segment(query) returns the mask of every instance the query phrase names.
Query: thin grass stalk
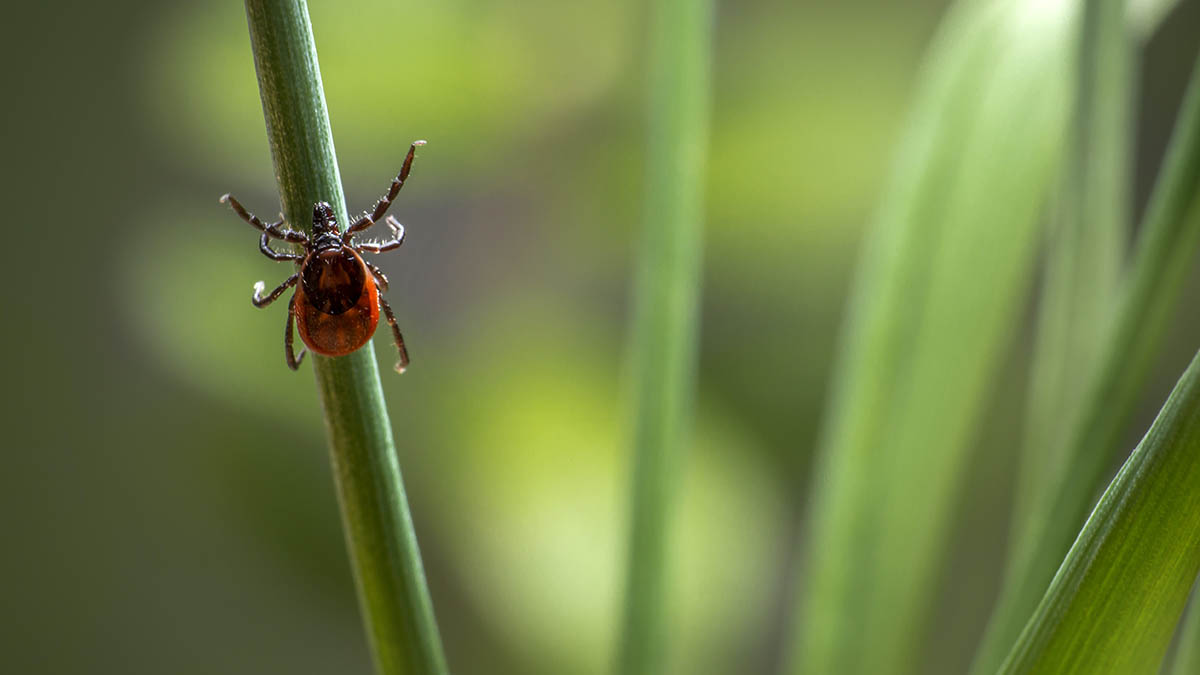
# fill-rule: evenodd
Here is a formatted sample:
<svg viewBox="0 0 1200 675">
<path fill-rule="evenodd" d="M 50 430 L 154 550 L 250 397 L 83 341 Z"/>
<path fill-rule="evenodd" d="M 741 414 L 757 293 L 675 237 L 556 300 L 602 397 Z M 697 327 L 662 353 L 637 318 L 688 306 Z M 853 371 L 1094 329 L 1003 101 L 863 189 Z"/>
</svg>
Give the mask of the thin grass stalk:
<svg viewBox="0 0 1200 675">
<path fill-rule="evenodd" d="M 708 149 L 712 8 L 711 0 L 657 0 L 651 6 L 649 124 L 645 206 L 637 259 L 631 332 L 633 489 L 625 610 L 616 670 L 624 675 L 663 673 L 668 639 L 667 586 L 672 515 L 680 475 L 693 395 L 701 275 L 705 172 Z"/>
<path fill-rule="evenodd" d="M 323 408 L 343 522 L 368 640 L 377 671 L 383 675 L 446 673 L 446 665 L 397 460 L 373 349 L 367 348 L 337 359 L 313 356 L 313 367 Z M 312 31 L 305 0 L 246 0 L 246 9 L 267 130 L 285 216 L 295 227 L 310 228 L 313 203 L 321 200 L 331 203 L 340 223 L 348 222 Z"/>
</svg>

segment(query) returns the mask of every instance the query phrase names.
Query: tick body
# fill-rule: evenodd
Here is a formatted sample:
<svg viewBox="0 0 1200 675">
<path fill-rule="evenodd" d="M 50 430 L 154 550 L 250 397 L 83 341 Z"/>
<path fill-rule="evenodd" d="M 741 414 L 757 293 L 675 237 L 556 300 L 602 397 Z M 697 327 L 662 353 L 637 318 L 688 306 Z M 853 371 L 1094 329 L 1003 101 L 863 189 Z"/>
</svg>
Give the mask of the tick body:
<svg viewBox="0 0 1200 675">
<path fill-rule="evenodd" d="M 343 231 L 339 230 L 332 208 L 326 201 L 314 204 L 312 235 L 289 229 L 283 220 L 267 225 L 250 213 L 232 195 L 223 195 L 221 203 L 228 202 L 239 216 L 261 232 L 260 251 L 273 260 L 294 262 L 300 269 L 264 297 L 265 282 L 255 284 L 252 302 L 257 307 L 266 307 L 295 286 L 295 290 L 290 301 L 285 329 L 285 356 L 288 366 L 297 370 L 304 354 L 295 355 L 293 343 L 293 325 L 308 349 L 325 356 L 342 356 L 353 352 L 369 342 L 375 331 L 382 311 L 391 329 L 399 354 L 396 370 L 403 373 L 410 360 L 390 306 L 379 291 L 387 291 L 389 281 L 377 267 L 363 258 L 363 253 L 379 253 L 399 248 L 404 239 L 404 228 L 391 215 L 385 219 L 393 238 L 380 242 L 355 242 L 355 235 L 373 226 L 381 219 L 408 177 L 416 149 L 425 141 L 416 141 L 410 148 L 399 173 L 384 196 L 376 203 L 372 212 L 362 216 Z M 296 254 L 274 250 L 270 244 L 272 239 L 303 245 L 304 254 Z"/>
<path fill-rule="evenodd" d="M 317 353 L 329 356 L 342 356 L 357 350 L 369 341 L 375 331 L 380 313 L 377 285 L 361 256 L 348 247 L 337 250 L 310 253 L 302 265 L 301 280 L 295 295 L 295 315 L 297 331 L 308 348 Z"/>
</svg>

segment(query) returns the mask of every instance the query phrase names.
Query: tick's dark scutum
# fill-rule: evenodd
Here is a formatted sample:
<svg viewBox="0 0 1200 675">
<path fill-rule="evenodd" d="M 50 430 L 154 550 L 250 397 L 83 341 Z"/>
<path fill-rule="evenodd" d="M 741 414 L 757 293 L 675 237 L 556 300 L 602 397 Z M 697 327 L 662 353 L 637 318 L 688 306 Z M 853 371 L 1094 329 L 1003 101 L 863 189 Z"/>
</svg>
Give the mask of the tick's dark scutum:
<svg viewBox="0 0 1200 675">
<path fill-rule="evenodd" d="M 363 292 L 366 281 L 366 270 L 362 261 L 348 247 L 312 253 L 305 261 L 302 268 L 301 279 L 304 292 L 315 309 L 324 313 L 334 315 L 343 313 L 355 306 Z"/>
</svg>

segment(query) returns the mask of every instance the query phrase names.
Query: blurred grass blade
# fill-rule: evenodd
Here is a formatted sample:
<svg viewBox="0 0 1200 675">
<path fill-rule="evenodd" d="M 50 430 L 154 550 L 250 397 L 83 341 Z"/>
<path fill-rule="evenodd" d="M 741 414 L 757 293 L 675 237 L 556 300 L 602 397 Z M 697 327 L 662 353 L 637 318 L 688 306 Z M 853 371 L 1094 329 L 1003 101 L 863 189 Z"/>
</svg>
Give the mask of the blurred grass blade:
<svg viewBox="0 0 1200 675">
<path fill-rule="evenodd" d="M 1196 64 L 1176 127 L 1147 211 L 1131 264 L 1123 283 L 1114 319 L 1107 333 L 1097 371 L 1087 387 L 1081 412 L 1072 425 L 1058 473 L 1036 496 L 1025 523 L 1029 526 L 1013 544 L 1009 568 L 979 658 L 980 665 L 994 660 L 997 652 L 1004 653 L 1039 601 L 1087 514 L 1139 396 L 1179 294 L 1184 277 L 1200 242 L 1200 62 Z M 990 672 L 984 664 L 976 672 Z"/>
<path fill-rule="evenodd" d="M 1200 568 L 1200 435 L 1200 357 L 1199 353 L 1174 389 L 1151 428 L 1100 499 L 1000 672 L 1007 674 L 1046 673 L 1157 673 Z"/>
<path fill-rule="evenodd" d="M 1038 243 L 1040 214 L 1060 157 L 1068 91 L 1067 66 L 1075 3 L 981 1 L 956 4 L 944 23 L 928 57 L 909 126 L 864 252 L 834 378 L 832 399 L 821 443 L 808 550 L 810 568 L 789 664 L 794 672 L 854 674 L 910 672 L 920 642 L 964 462 L 993 376 L 1020 319 Z"/>
<path fill-rule="evenodd" d="M 1124 0 L 1085 0 L 1075 67 L 1076 83 L 1072 118 L 1055 216 L 1049 228 L 1031 378 L 1017 506 L 1019 510 L 1034 500 L 1030 497 L 1054 485 L 1045 477 L 1059 474 L 1064 453 L 1066 420 L 1075 420 L 1083 398 L 1083 389 L 1093 371 L 1115 299 L 1127 235 L 1129 231 L 1130 154 L 1132 99 L 1132 45 L 1126 25 Z M 1015 530 L 1021 531 L 1029 514 L 1017 513 Z"/>
<path fill-rule="evenodd" d="M 1178 643 L 1178 649 L 1170 673 L 1172 675 L 1194 675 L 1200 672 L 1200 605 L 1197 601 L 1200 596 L 1200 585 L 1193 588 L 1192 599 L 1185 613 L 1185 618 L 1181 626 Z"/>
<path fill-rule="evenodd" d="M 446 666 L 397 460 L 373 349 L 369 346 L 340 358 L 311 357 L 322 402 L 346 536 L 369 640 L 378 672 L 390 675 L 404 673 L 446 673 Z M 348 222 L 312 33 L 304 0 L 246 0 L 245 4 L 267 129 L 284 210 L 289 223 L 309 229 L 314 202 L 331 202 L 340 223 Z"/>
<path fill-rule="evenodd" d="M 1179 0 L 1129 0 L 1127 16 L 1129 25 L 1137 37 L 1143 40 L 1148 39 L 1162 22 L 1179 3 Z"/>
<path fill-rule="evenodd" d="M 708 147 L 709 81 L 712 8 L 711 0 L 656 0 L 651 7 L 650 43 L 650 106 L 645 204 L 635 280 L 631 341 L 633 455 L 634 459 L 632 512 L 624 621 L 617 667 L 619 673 L 631 675 L 663 673 L 667 643 L 666 584 L 669 527 L 692 397 L 696 343 L 704 201 L 702 188 Z"/>
<path fill-rule="evenodd" d="M 1072 120 L 1055 215 L 1049 234 L 1030 383 L 1012 540 L 1020 541 L 1038 519 L 1050 516 L 1033 508 L 1058 488 L 1065 466 L 1068 435 L 1083 406 L 1086 383 L 1093 377 L 1111 318 L 1129 222 L 1130 158 L 1133 48 L 1125 16 L 1125 0 L 1085 0 L 1074 62 L 1076 81 Z M 974 673 L 994 673 L 1032 610 L 1032 605 L 1016 610 L 1023 614 L 1009 617 L 1007 607 L 993 619 L 974 665 Z"/>
</svg>

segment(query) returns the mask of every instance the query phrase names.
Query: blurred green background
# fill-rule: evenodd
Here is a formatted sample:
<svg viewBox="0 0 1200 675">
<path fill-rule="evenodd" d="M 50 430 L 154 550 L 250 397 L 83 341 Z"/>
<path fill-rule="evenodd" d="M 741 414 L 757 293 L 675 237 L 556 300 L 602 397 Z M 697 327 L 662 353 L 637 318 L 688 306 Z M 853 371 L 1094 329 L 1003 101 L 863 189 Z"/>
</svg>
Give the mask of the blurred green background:
<svg viewBox="0 0 1200 675">
<path fill-rule="evenodd" d="M 256 312 L 248 302 L 253 281 L 280 281 L 290 272 L 256 252 L 257 235 L 216 201 L 229 190 L 265 219 L 279 210 L 242 6 L 239 2 L 24 3 L 7 11 L 3 182 L 11 241 L 4 263 L 4 462 L 0 480 L 3 532 L 0 670 L 17 673 L 367 673 L 369 658 L 354 597 L 309 366 L 294 374 L 283 364 L 283 307 Z M 383 380 L 450 668 L 459 673 L 596 673 L 608 666 L 620 604 L 628 489 L 623 366 L 633 233 L 640 216 L 645 91 L 643 2 L 349 1 L 309 5 L 350 211 L 363 209 L 384 191 L 412 139 L 428 139 L 393 213 L 409 228 L 405 247 L 379 260 L 414 361 L 408 374 Z M 771 672 L 778 667 L 809 490 L 809 467 L 840 319 L 863 225 L 875 206 L 924 48 L 945 8 L 942 3 L 748 1 L 718 3 L 699 400 L 679 523 L 673 668 L 680 673 Z M 1019 338 L 993 403 L 1011 412 L 978 442 L 923 659 L 923 672 L 960 672 L 967 666 L 996 590 L 1008 517 L 1029 344 Z M 1200 1 L 1183 2 L 1150 44 L 1142 64 L 1136 180 L 1139 210 L 1152 181 L 1194 53 Z M 1200 340 L 1200 321 L 1181 313 L 1130 439 L 1137 439 Z M 1181 307 L 1200 302 L 1198 272 Z M 392 362 L 392 346 L 379 339 L 381 363 Z"/>
</svg>

